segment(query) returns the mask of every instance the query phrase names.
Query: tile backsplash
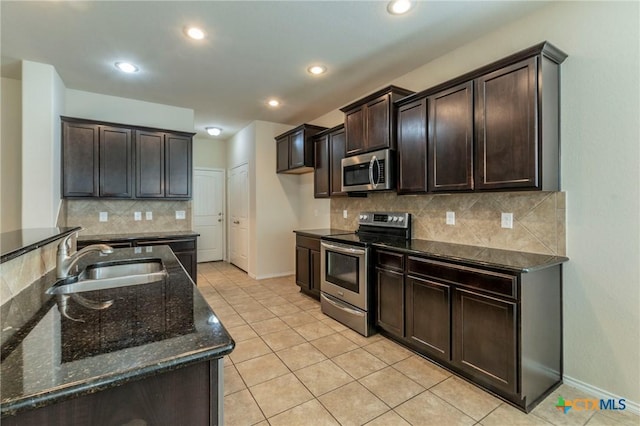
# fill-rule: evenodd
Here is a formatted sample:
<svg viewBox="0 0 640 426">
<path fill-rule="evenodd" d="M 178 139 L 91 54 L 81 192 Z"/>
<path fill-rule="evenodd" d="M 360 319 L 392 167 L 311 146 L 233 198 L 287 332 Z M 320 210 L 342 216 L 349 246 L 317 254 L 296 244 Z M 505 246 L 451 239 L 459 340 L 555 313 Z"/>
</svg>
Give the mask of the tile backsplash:
<svg viewBox="0 0 640 426">
<path fill-rule="evenodd" d="M 398 195 L 394 193 L 369 193 L 367 198 L 348 197 L 331 199 L 331 214 L 330 223 L 332 228 L 355 230 L 357 226 L 357 215 L 363 211 L 394 211 L 411 213 L 413 218 L 412 227 L 412 238 L 537 253 L 559 255 L 566 255 L 565 192 L 517 192 L 501 193 L 442 194 L 432 195 Z M 513 213 L 513 229 L 501 228 L 501 214 L 503 213 Z M 455 212 L 455 225 L 446 225 L 445 220 L 447 212 Z M 343 210 L 347 210 L 348 218 L 343 218 Z"/>
<path fill-rule="evenodd" d="M 57 226 L 80 226 L 84 228 L 80 235 L 139 233 L 162 231 L 192 231 L 191 208 L 191 201 L 163 201 L 131 200 L 62 200 Z M 99 218 L 100 212 L 106 212 L 109 219 L 105 222 L 100 222 Z M 176 211 L 185 211 L 185 219 L 176 220 Z M 142 220 L 134 221 L 134 212 L 141 212 Z M 152 212 L 152 220 L 146 220 L 146 212 Z"/>
</svg>

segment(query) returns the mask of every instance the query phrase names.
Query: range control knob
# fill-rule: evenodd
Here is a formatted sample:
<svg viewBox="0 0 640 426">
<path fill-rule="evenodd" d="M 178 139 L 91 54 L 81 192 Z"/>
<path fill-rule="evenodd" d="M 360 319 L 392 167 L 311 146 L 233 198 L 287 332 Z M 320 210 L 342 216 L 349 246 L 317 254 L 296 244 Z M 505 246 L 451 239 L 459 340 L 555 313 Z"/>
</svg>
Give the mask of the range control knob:
<svg viewBox="0 0 640 426">
<path fill-rule="evenodd" d="M 397 216 L 393 216 L 392 220 L 394 221 L 392 222 L 397 222 L 398 221 L 398 217 Z"/>
<path fill-rule="evenodd" d="M 362 220 L 364 219 L 364 215 L 359 215 L 359 219 Z"/>
<path fill-rule="evenodd" d="M 399 222 L 403 222 L 404 221 L 404 217 L 400 216 L 398 219 Z"/>
</svg>

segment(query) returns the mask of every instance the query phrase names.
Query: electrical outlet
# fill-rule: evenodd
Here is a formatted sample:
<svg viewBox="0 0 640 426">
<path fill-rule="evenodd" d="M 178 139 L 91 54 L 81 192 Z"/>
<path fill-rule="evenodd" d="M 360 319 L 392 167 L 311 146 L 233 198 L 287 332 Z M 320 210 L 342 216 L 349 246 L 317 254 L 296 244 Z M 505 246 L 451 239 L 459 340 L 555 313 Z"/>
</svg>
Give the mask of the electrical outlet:
<svg viewBox="0 0 640 426">
<path fill-rule="evenodd" d="M 501 216 L 501 227 L 503 228 L 512 229 L 513 227 L 513 213 L 502 213 Z"/>
<path fill-rule="evenodd" d="M 134 212 L 134 220 L 136 221 L 140 221 L 142 220 L 142 216 L 141 212 Z"/>
<path fill-rule="evenodd" d="M 182 220 L 186 219 L 186 215 L 185 211 L 181 210 L 177 210 L 179 211 L 175 211 L 175 216 L 176 220 Z"/>
<path fill-rule="evenodd" d="M 100 212 L 99 215 L 99 221 L 102 222 L 107 222 L 108 220 L 108 212 Z"/>
<path fill-rule="evenodd" d="M 345 210 L 343 210 L 343 218 L 346 219 L 348 218 L 348 212 L 345 208 Z"/>
<path fill-rule="evenodd" d="M 145 214 L 145 219 L 148 220 L 153 220 L 153 213 L 151 211 L 147 211 Z"/>
<path fill-rule="evenodd" d="M 447 211 L 446 214 L 446 224 L 449 225 L 455 225 L 455 212 L 451 211 Z"/>
</svg>

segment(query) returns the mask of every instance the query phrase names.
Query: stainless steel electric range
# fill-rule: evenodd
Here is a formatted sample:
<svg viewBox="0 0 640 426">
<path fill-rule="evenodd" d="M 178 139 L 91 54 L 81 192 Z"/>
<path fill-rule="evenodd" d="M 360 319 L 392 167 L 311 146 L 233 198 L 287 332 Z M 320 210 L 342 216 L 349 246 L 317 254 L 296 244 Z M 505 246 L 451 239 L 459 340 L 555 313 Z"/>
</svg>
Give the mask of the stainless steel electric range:
<svg viewBox="0 0 640 426">
<path fill-rule="evenodd" d="M 372 250 L 373 243 L 384 243 L 390 240 L 397 241 L 405 241 L 411 239 L 411 215 L 407 213 L 392 212 L 388 213 L 378 212 L 364 212 L 359 215 L 359 227 L 356 233 L 326 236 L 321 238 L 321 311 L 363 335 L 368 336 L 374 333 L 375 313 L 375 297 Z"/>
</svg>

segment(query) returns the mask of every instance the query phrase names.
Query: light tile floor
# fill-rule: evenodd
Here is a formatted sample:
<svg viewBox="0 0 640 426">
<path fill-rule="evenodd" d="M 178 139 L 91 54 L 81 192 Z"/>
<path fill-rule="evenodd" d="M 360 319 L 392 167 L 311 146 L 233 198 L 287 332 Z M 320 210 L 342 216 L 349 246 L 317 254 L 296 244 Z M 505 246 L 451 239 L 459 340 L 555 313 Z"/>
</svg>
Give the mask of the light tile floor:
<svg viewBox="0 0 640 426">
<path fill-rule="evenodd" d="M 234 266 L 223 262 L 199 263 L 198 287 L 236 342 L 236 348 L 224 362 L 224 417 L 226 426 L 257 425 L 476 425 L 492 426 L 515 425 L 640 425 L 639 417 L 627 412 L 589 411 L 563 413 L 554 407 L 561 394 L 566 400 L 588 396 L 564 384 L 527 415 L 388 339 L 378 335 L 366 338 L 321 313 L 318 302 L 300 293 L 292 277 L 256 281 Z"/>
</svg>

